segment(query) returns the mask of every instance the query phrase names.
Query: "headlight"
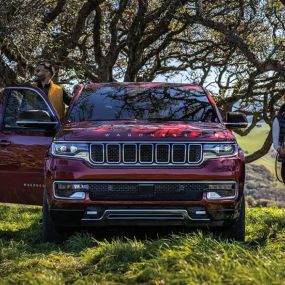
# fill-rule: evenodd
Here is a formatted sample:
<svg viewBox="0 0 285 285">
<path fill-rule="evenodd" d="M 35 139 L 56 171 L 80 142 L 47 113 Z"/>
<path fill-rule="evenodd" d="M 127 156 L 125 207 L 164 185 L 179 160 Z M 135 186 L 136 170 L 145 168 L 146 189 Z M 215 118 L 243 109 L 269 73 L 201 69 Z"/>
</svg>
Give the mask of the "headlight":
<svg viewBox="0 0 285 285">
<path fill-rule="evenodd" d="M 203 151 L 204 159 L 216 158 L 221 157 L 225 157 L 232 156 L 236 155 L 238 151 L 238 147 L 237 144 L 204 144 L 203 147 Z"/>
<path fill-rule="evenodd" d="M 58 142 L 53 142 L 52 145 L 52 155 L 56 156 L 65 157 L 69 157 L 80 158 L 88 160 L 89 156 L 89 145 L 87 144 L 82 143 Z"/>
</svg>

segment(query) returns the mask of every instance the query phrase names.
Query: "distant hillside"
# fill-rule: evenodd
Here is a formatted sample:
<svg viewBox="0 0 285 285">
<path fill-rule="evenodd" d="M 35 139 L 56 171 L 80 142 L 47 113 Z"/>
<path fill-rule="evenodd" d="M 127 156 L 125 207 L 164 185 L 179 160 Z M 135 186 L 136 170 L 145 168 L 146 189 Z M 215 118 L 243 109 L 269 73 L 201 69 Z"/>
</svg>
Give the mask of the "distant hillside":
<svg viewBox="0 0 285 285">
<path fill-rule="evenodd" d="M 281 207 L 285 207 L 285 187 L 279 187 L 276 181 L 276 178 L 272 174 L 266 167 L 262 165 L 252 164 L 247 164 L 246 167 L 246 177 L 245 190 L 247 201 L 250 206 L 271 206 L 273 205 Z"/>
<path fill-rule="evenodd" d="M 276 205 L 280 207 L 285 207 L 285 186 L 275 178 L 275 158 L 276 154 L 275 150 L 272 148 L 265 156 L 250 164 L 246 164 L 246 183 L 245 187 L 247 196 L 248 203 L 253 206 L 257 206 L 261 205 L 265 206 L 272 205 Z M 268 124 L 264 124 L 260 127 L 256 127 L 249 135 L 242 137 L 236 134 L 237 141 L 246 154 L 247 155 L 259 149 L 263 145 L 265 138 L 270 130 Z"/>
</svg>

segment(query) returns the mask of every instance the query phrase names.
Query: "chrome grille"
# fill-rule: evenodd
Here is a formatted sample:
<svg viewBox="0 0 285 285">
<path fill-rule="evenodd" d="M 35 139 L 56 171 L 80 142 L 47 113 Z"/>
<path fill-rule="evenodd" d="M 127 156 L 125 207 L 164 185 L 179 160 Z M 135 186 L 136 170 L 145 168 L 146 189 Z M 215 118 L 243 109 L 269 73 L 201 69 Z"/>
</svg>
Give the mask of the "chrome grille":
<svg viewBox="0 0 285 285">
<path fill-rule="evenodd" d="M 90 151 L 90 161 L 95 164 L 103 164 L 110 165 L 115 164 L 132 165 L 130 164 L 141 165 L 181 165 L 188 164 L 192 165 L 199 164 L 202 160 L 202 144 L 180 143 L 127 143 L 121 142 L 119 143 L 97 143 L 91 144 Z"/>
</svg>

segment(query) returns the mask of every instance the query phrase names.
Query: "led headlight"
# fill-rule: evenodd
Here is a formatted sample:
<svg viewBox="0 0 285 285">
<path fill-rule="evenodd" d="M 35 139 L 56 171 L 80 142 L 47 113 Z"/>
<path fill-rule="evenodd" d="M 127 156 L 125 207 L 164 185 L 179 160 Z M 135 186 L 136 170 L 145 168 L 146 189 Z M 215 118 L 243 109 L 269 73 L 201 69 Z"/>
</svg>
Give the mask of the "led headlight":
<svg viewBox="0 0 285 285">
<path fill-rule="evenodd" d="M 52 145 L 52 154 L 55 156 L 65 157 L 69 157 L 80 158 L 88 160 L 89 156 L 89 145 L 84 143 L 80 143 L 62 142 L 53 142 Z"/>
<path fill-rule="evenodd" d="M 230 143 L 226 144 L 205 144 L 203 145 L 203 149 L 204 159 L 216 158 L 221 157 L 225 157 L 232 156 L 236 155 L 238 151 L 238 147 L 237 144 L 233 144 Z"/>
</svg>

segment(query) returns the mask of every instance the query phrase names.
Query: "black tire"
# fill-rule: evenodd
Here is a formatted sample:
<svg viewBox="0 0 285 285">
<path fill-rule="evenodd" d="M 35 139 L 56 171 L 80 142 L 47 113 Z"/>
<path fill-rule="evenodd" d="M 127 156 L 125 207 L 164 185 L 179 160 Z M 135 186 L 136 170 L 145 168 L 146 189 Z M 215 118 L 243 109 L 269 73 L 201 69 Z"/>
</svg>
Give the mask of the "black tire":
<svg viewBox="0 0 285 285">
<path fill-rule="evenodd" d="M 240 214 L 238 218 L 235 223 L 225 230 L 225 233 L 224 231 L 226 238 L 227 238 L 234 241 L 245 241 L 245 200 L 243 195 L 241 202 Z"/>
<path fill-rule="evenodd" d="M 54 222 L 50 215 L 49 208 L 47 200 L 47 195 L 45 191 L 43 199 L 43 205 L 42 212 L 43 216 L 42 221 L 42 241 L 45 242 L 54 242 L 59 243 L 63 242 L 66 238 L 66 235 L 63 233 L 62 228 L 58 227 Z"/>
</svg>

